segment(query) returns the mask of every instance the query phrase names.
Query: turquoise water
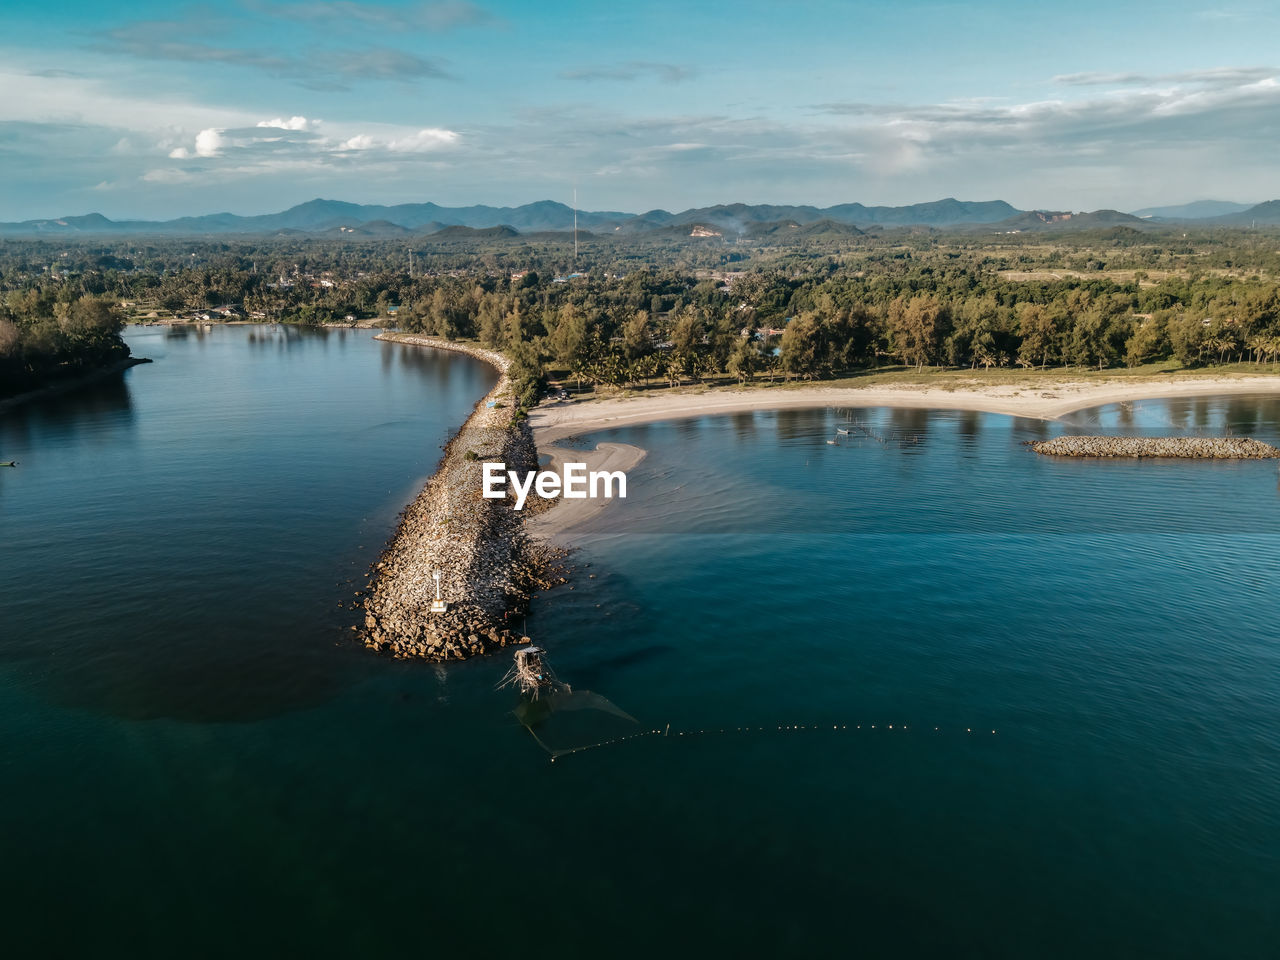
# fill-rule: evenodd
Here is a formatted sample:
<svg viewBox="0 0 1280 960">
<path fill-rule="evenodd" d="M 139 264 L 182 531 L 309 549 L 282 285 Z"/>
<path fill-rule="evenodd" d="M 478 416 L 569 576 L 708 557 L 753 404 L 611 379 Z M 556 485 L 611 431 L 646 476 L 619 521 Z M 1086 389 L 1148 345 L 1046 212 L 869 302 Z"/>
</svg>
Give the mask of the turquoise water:
<svg viewBox="0 0 1280 960">
<path fill-rule="evenodd" d="M 597 712 L 555 715 L 540 732 L 550 747 L 576 747 L 656 729 L 671 731 L 561 756 L 556 762 L 509 716 L 513 698 L 492 688 L 507 665 L 501 657 L 442 668 L 375 659 L 349 642 L 349 596 L 464 412 L 489 388 L 492 374 L 467 358 L 373 343 L 366 335 L 235 328 L 176 337 L 151 329 L 131 332 L 135 353 L 158 358 L 110 385 L 0 416 L 0 455 L 23 465 L 1 475 L 0 798 L 5 813 L 0 894 L 6 952 L 121 955 L 766 955 L 1268 957 L 1280 939 L 1279 483 L 1275 463 L 1090 463 L 1036 459 L 1019 441 L 1067 430 L 1234 431 L 1280 438 L 1280 400 L 1155 401 L 1082 413 L 1061 425 L 955 412 L 853 411 L 879 439 L 826 444 L 847 414 L 823 410 L 706 418 L 599 433 L 651 451 L 577 552 L 574 584 L 540 597 L 527 624 L 564 680 L 607 697 L 639 722 Z"/>
</svg>

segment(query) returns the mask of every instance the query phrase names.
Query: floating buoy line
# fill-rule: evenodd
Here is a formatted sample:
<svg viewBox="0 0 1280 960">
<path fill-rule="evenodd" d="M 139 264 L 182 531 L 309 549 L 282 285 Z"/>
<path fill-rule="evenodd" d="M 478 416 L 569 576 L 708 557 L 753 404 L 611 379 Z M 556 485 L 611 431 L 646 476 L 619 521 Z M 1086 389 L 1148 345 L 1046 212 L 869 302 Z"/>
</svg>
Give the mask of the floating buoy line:
<svg viewBox="0 0 1280 960">
<path fill-rule="evenodd" d="M 547 751 L 552 762 L 561 757 L 653 737 L 689 739 L 716 736 L 741 736 L 751 734 L 787 734 L 805 732 L 855 733 L 862 732 L 907 733 L 921 728 L 909 723 L 792 724 L 718 726 L 674 730 L 669 722 L 664 727 L 656 727 L 573 747 L 555 748 L 547 744 L 537 731 L 553 714 L 563 710 L 597 710 L 637 724 L 637 719 L 603 697 L 588 690 L 576 690 L 557 678 L 548 662 L 546 649 L 532 645 L 515 651 L 511 668 L 499 683 L 497 688 L 514 687 L 521 692 L 521 703 L 512 713 L 540 747 Z M 960 727 L 934 725 L 923 728 L 926 733 L 960 733 Z M 997 735 L 997 729 L 977 729 L 971 726 L 963 728 L 964 735 Z"/>
<path fill-rule="evenodd" d="M 911 724 L 826 724 L 814 723 L 761 726 L 718 727 L 680 730 L 669 725 L 571 748 L 553 749 L 546 744 L 529 728 L 536 742 L 548 752 L 552 763 L 561 757 L 651 737 L 676 738 L 690 738 L 755 734 L 775 734 L 807 732 L 833 732 L 837 733 L 878 732 L 908 733 L 923 730 L 927 733 L 962 733 L 967 736 L 997 736 L 997 729 L 965 727 L 961 728 L 934 726 L 921 728 Z"/>
</svg>

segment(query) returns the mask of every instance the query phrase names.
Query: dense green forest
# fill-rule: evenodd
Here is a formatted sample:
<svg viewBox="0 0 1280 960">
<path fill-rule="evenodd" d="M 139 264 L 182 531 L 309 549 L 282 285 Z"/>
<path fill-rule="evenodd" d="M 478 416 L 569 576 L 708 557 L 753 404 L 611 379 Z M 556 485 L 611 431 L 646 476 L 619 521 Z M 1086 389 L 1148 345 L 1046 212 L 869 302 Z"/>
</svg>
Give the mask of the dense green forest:
<svg viewBox="0 0 1280 960">
<path fill-rule="evenodd" d="M 7 292 L 0 304 L 0 399 L 61 380 L 74 378 L 128 358 L 131 352 L 120 335 L 124 325 L 124 317 L 117 301 L 109 297 L 86 294 L 57 285 L 46 284 Z"/>
<path fill-rule="evenodd" d="M 380 322 L 448 338 L 475 339 L 514 358 L 527 403 L 549 372 L 582 384 L 690 383 L 717 372 L 747 382 L 760 377 L 820 378 L 883 365 L 976 367 L 1108 367 L 1171 359 L 1188 366 L 1240 361 L 1275 362 L 1280 356 L 1280 248 L 1275 231 L 1214 230 L 1195 235 L 1118 228 L 1100 233 L 951 236 L 928 229 L 880 231 L 859 237 L 727 241 L 583 239 L 575 260 L 572 236 L 557 234 L 445 242 L 288 238 L 217 241 L 4 242 L 0 247 L 0 357 L 6 389 L 122 356 L 121 319 L 240 318 L 309 324 Z"/>
</svg>

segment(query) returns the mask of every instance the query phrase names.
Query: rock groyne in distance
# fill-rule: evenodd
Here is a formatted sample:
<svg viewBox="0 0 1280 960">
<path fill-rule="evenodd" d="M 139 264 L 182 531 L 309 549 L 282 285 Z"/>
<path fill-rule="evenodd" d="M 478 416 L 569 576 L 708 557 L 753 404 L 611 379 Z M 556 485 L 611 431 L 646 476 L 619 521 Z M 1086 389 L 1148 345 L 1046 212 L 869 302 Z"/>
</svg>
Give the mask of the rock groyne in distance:
<svg viewBox="0 0 1280 960">
<path fill-rule="evenodd" d="M 1073 436 L 1067 435 L 1044 441 L 1032 441 L 1027 444 L 1038 454 L 1072 457 L 1107 458 L 1165 458 L 1234 460 L 1247 459 L 1280 459 L 1280 450 L 1271 445 L 1251 438 L 1229 437 L 1162 437 L 1158 438 L 1091 436 Z"/>
<path fill-rule="evenodd" d="M 500 354 L 472 345 L 406 334 L 381 334 L 376 338 L 467 353 L 496 367 L 502 376 L 447 445 L 439 468 L 404 512 L 397 531 L 372 570 L 362 637 L 367 647 L 401 658 L 416 657 L 439 661 L 461 659 L 530 639 L 515 631 L 513 618 L 524 612 L 533 593 L 564 581 L 554 566 L 558 552 L 522 532 L 523 519 L 508 500 L 483 499 L 482 472 L 485 461 L 501 462 L 521 473 L 538 469 L 537 452 L 526 420 L 518 418 L 507 374 L 508 360 Z M 441 572 L 441 594 L 450 606 L 445 614 L 429 612 L 436 588 L 433 573 Z"/>
</svg>

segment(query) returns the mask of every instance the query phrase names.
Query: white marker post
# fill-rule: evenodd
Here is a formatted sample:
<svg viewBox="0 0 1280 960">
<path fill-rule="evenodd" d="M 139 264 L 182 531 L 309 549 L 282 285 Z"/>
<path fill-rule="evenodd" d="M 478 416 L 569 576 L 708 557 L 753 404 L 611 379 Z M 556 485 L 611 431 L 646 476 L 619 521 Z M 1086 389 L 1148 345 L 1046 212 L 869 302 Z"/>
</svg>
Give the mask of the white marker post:
<svg viewBox="0 0 1280 960">
<path fill-rule="evenodd" d="M 441 574 L 439 570 L 436 570 L 433 575 L 436 585 L 436 593 L 435 598 L 430 605 L 430 612 L 436 614 L 442 614 L 447 612 L 448 605 L 441 597 L 441 591 L 440 584 Z"/>
</svg>

